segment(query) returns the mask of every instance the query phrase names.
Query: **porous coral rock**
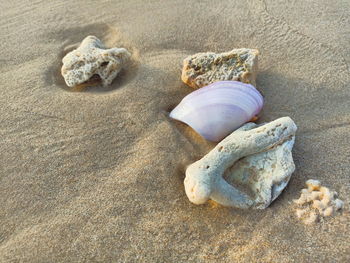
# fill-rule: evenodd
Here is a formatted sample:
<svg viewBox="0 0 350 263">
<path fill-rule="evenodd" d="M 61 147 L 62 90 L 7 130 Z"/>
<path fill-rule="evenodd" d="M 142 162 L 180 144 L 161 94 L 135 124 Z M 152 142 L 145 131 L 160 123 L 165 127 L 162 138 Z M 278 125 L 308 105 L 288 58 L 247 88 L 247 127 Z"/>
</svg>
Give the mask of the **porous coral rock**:
<svg viewBox="0 0 350 263">
<path fill-rule="evenodd" d="M 63 65 L 61 69 L 62 76 L 63 76 L 68 87 L 75 87 L 88 81 L 95 76 L 99 76 L 102 86 L 109 86 L 113 80 L 130 58 L 130 53 L 124 48 L 115 48 L 107 49 L 97 37 L 93 36 L 88 36 L 83 40 L 81 44 L 77 49 L 72 51 L 65 56 L 62 61 Z"/>
<path fill-rule="evenodd" d="M 255 81 L 257 73 L 258 63 L 258 50 L 254 49 L 240 48 L 242 49 L 234 49 L 231 51 L 219 54 L 210 52 L 204 53 L 198 53 L 184 59 L 182 73 L 182 81 L 193 88 L 200 88 L 202 87 L 218 81 L 230 80 L 234 80 L 253 84 L 255 87 Z"/>
<path fill-rule="evenodd" d="M 288 117 L 284 117 L 261 126 L 252 123 L 248 123 L 237 130 L 223 140 L 211 151 L 200 160 L 190 165 L 186 171 L 186 177 L 184 181 L 185 190 L 189 200 L 195 204 L 202 204 L 210 199 L 224 206 L 231 206 L 241 208 L 250 208 L 250 207 L 262 209 L 267 207 L 281 192 L 287 184 L 295 168 L 291 152 L 295 140 L 296 124 Z"/>
<path fill-rule="evenodd" d="M 343 201 L 335 198 L 338 194 L 336 192 L 332 191 L 328 188 L 321 185 L 320 181 L 311 179 L 306 181 L 307 188 L 301 190 L 301 194 L 299 199 L 293 201 L 299 206 L 296 210 L 295 211 L 297 218 L 301 220 L 306 224 L 311 224 L 316 222 L 320 218 L 332 216 L 334 212 L 343 208 Z M 299 212 L 302 210 L 303 213 Z M 303 209 L 298 208 L 300 207 Z"/>
</svg>

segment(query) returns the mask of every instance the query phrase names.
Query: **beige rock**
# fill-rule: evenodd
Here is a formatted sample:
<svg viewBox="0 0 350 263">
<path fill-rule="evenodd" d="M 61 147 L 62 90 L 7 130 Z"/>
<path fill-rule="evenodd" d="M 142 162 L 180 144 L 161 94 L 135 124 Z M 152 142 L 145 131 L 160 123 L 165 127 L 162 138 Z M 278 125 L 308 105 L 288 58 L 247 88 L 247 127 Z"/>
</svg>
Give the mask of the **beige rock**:
<svg viewBox="0 0 350 263">
<path fill-rule="evenodd" d="M 66 55 L 62 60 L 63 64 L 61 72 L 68 87 L 75 87 L 86 82 L 90 81 L 97 76 L 103 86 L 109 86 L 111 83 L 131 56 L 129 52 L 124 48 L 116 48 L 106 49 L 106 48 L 99 39 L 93 36 L 89 36 L 84 39 L 79 47 Z"/>
<path fill-rule="evenodd" d="M 332 215 L 334 210 L 332 206 L 330 206 L 326 208 L 323 212 L 323 216 L 326 217 L 331 216 Z"/>
<path fill-rule="evenodd" d="M 184 181 L 185 190 L 189 200 L 195 204 L 202 204 L 210 199 L 224 206 L 231 206 L 241 208 L 248 208 L 250 207 L 262 209 L 267 207 L 281 192 L 287 184 L 295 168 L 291 152 L 294 142 L 297 127 L 290 117 L 284 117 L 256 128 L 256 124 L 250 123 L 243 126 L 224 139 L 211 151 L 200 160 L 190 165 L 186 171 L 186 177 Z"/>
<path fill-rule="evenodd" d="M 242 49 L 234 49 L 231 51 L 219 54 L 210 52 L 206 53 L 198 53 L 184 59 L 182 73 L 182 81 L 193 88 L 200 88 L 217 81 L 232 80 L 240 81 L 246 83 L 252 83 L 255 87 L 255 82 L 258 66 L 258 50 L 254 49 L 240 48 Z"/>
</svg>

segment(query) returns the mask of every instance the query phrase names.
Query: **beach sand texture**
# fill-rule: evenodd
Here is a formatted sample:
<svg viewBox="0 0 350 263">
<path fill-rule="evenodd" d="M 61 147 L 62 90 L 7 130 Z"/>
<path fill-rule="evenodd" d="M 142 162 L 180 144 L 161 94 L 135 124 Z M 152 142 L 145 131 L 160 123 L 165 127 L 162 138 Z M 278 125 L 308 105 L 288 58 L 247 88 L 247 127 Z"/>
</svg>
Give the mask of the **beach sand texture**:
<svg viewBox="0 0 350 263">
<path fill-rule="evenodd" d="M 15 1 L 0 1 L 0 70 L 0 262 L 263 262 L 350 262 L 350 214 L 348 210 L 350 187 L 350 83 L 349 67 L 350 59 L 350 6 L 349 1 L 277 1 L 130 1 L 60 1 L 19 0 Z M 169 119 L 168 114 L 192 89 L 181 82 L 182 61 L 186 56 L 199 52 L 222 52 L 241 47 L 256 48 L 260 51 L 257 86 L 266 99 L 260 122 L 269 121 L 289 115 L 299 127 L 293 152 L 296 168 L 289 184 L 280 197 L 267 210 L 242 210 L 226 208 L 210 203 L 200 206 L 191 204 L 185 195 L 183 182 L 186 166 L 199 159 L 216 145 L 204 140 L 185 125 Z M 88 89 L 82 92 L 72 92 L 65 86 L 60 70 L 62 57 L 87 35 L 96 35 L 109 46 L 126 47 L 132 54 L 132 63 L 119 75 L 110 88 Z M 317 224 L 306 226 L 296 219 L 292 203 L 308 178 L 318 179 L 326 186 L 338 192 L 345 205 L 344 212 Z"/>
</svg>

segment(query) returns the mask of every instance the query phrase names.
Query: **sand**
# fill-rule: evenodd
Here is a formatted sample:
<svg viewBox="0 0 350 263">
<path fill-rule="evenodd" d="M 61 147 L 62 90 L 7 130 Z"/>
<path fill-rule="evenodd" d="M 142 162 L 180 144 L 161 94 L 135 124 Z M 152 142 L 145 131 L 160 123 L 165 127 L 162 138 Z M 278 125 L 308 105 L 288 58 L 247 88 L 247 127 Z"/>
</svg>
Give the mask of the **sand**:
<svg viewBox="0 0 350 263">
<path fill-rule="evenodd" d="M 345 262 L 350 260 L 350 215 L 349 211 L 350 173 L 350 89 L 349 80 L 350 46 L 349 1 L 288 1 L 213 1 L 98 1 L 25 1 L 16 1 L 0 1 L 0 71 L 0 207 L 0 262 Z M 279 198 L 266 210 L 243 210 L 226 208 L 210 203 L 200 206 L 192 205 L 185 195 L 183 183 L 185 167 L 200 158 L 214 146 L 197 135 L 187 126 L 169 119 L 168 113 L 191 89 L 181 82 L 182 60 L 188 55 L 206 51 L 221 52 L 241 47 L 256 48 L 261 52 L 257 87 L 265 96 L 265 106 L 259 122 L 270 121 L 283 116 L 291 116 L 299 128 L 293 153 L 297 167 L 288 186 Z M 113 83 L 109 89 L 87 89 L 83 92 L 72 92 L 67 89 L 60 74 L 61 60 L 71 45 L 78 43 L 87 35 L 96 35 L 108 45 L 128 48 L 133 54 L 133 62 Z M 296 219 L 292 202 L 309 178 L 318 179 L 324 185 L 338 192 L 346 207 L 341 214 L 307 227 Z"/>
</svg>

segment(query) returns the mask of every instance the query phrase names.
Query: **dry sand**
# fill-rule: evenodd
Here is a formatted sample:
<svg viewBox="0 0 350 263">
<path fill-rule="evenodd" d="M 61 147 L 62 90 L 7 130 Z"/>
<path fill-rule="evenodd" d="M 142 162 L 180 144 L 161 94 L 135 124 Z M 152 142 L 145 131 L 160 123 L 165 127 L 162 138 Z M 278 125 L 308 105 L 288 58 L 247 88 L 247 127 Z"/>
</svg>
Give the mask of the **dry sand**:
<svg viewBox="0 0 350 263">
<path fill-rule="evenodd" d="M 151 1 L 62 1 L 22 1 L 0 1 L 0 70 L 0 136 L 0 262 L 280 262 L 350 262 L 349 176 L 350 172 L 350 95 L 349 74 L 350 52 L 350 1 L 289 1 L 287 5 L 279 1 Z M 299 127 L 294 153 L 296 170 L 286 190 L 268 209 L 261 211 L 248 211 L 224 208 L 211 203 L 201 206 L 191 204 L 184 193 L 183 180 L 186 166 L 200 158 L 213 147 L 185 126 L 168 118 L 168 113 L 191 89 L 180 82 L 182 59 L 193 53 L 207 51 L 225 51 L 240 47 L 258 48 L 261 53 L 257 85 L 266 98 L 261 121 L 269 121 L 282 116 L 291 116 Z M 134 63 L 115 81 L 110 89 L 89 89 L 84 92 L 71 92 L 67 90 L 59 73 L 65 48 L 92 34 L 99 37 L 109 45 L 126 47 L 133 52 Z M 337 191 L 346 204 L 346 209 L 339 215 L 312 226 L 304 226 L 295 217 L 291 202 L 309 178 L 319 179 L 323 184 Z"/>
</svg>

